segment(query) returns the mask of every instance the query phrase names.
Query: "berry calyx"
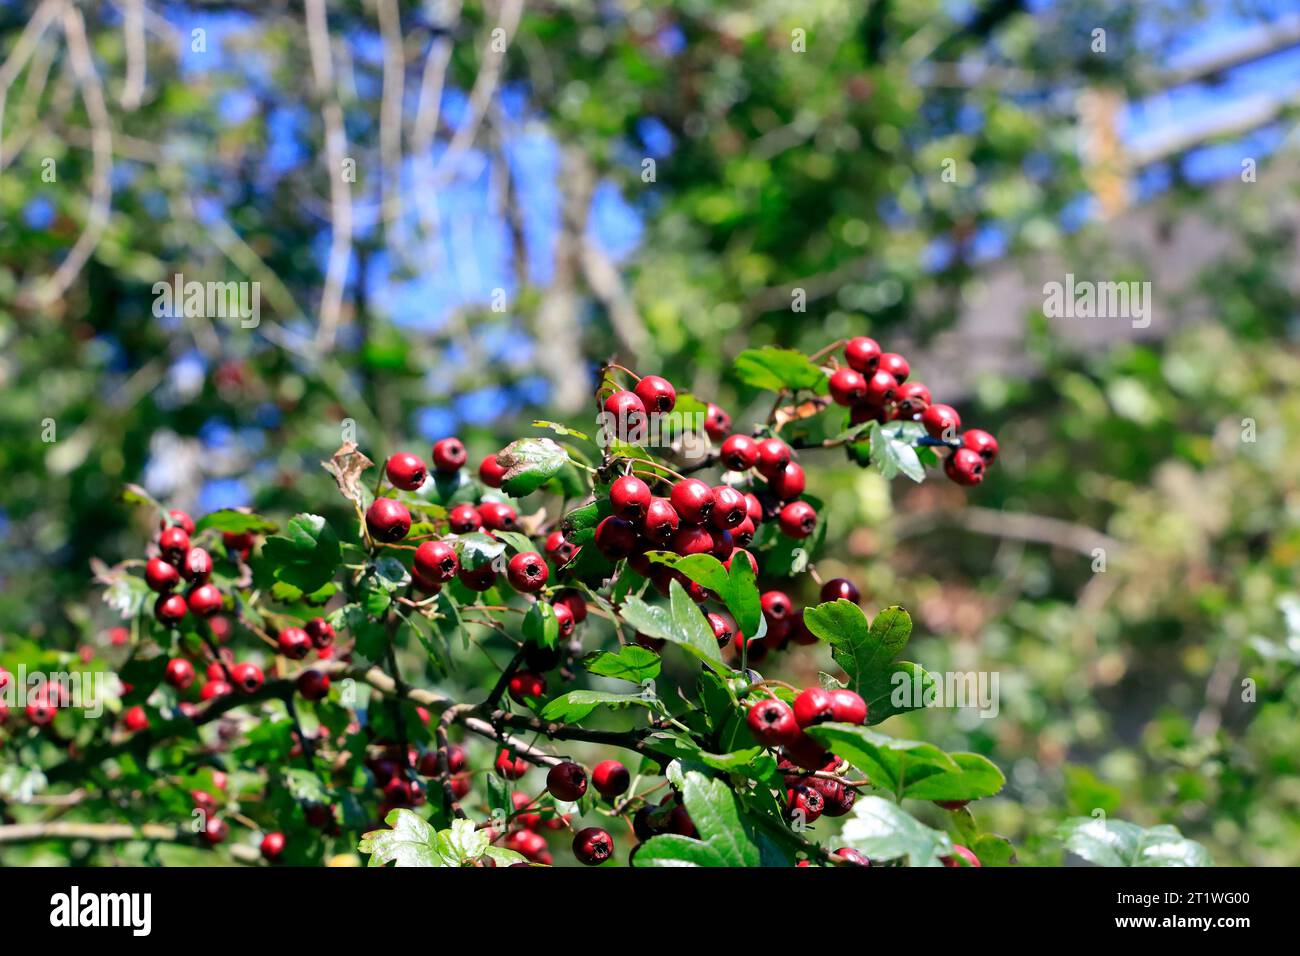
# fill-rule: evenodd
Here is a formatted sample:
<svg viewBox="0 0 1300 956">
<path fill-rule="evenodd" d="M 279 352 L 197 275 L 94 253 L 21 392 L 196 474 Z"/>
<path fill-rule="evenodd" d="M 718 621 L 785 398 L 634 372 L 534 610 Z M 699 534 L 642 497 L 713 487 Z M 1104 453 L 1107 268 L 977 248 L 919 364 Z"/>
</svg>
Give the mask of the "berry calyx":
<svg viewBox="0 0 1300 956">
<path fill-rule="evenodd" d="M 637 384 L 633 393 L 640 399 L 645 409 L 651 412 L 664 413 L 670 412 L 675 405 L 676 393 L 672 384 L 660 376 L 650 375 L 642 378 Z"/>
<path fill-rule="evenodd" d="M 710 612 L 705 615 L 717 641 L 719 648 L 724 648 L 734 640 L 736 631 L 734 624 L 721 614 Z"/>
<path fill-rule="evenodd" d="M 507 576 L 511 586 L 521 593 L 534 593 L 544 586 L 550 574 L 544 559 L 536 552 L 523 552 L 515 555 L 508 563 Z"/>
<path fill-rule="evenodd" d="M 747 724 L 754 737 L 762 745 L 773 748 L 787 746 L 795 742 L 800 736 L 799 727 L 794 714 L 789 704 L 782 700 L 774 698 L 760 701 L 750 706 L 747 716 Z"/>
<path fill-rule="evenodd" d="M 756 464 L 758 452 L 758 443 L 752 438 L 743 434 L 733 434 L 726 438 L 721 447 L 719 456 L 724 468 L 735 471 L 745 471 L 751 468 Z"/>
<path fill-rule="evenodd" d="M 653 498 L 650 488 L 642 479 L 631 475 L 625 475 L 615 480 L 610 487 L 610 505 L 615 515 L 631 522 L 636 522 L 643 519 Z"/>
<path fill-rule="evenodd" d="M 407 508 L 398 501 L 387 498 L 377 498 L 368 509 L 365 516 L 367 528 L 372 538 L 378 541 L 391 543 L 403 539 L 409 532 L 411 524 L 411 517 Z"/>
<path fill-rule="evenodd" d="M 595 827 L 589 827 L 581 830 L 575 835 L 572 846 L 575 857 L 581 862 L 587 865 L 599 865 L 611 857 L 614 851 L 614 845 L 613 840 L 609 833 L 603 829 Z"/>
<path fill-rule="evenodd" d="M 804 728 L 834 719 L 835 702 L 830 692 L 820 687 L 810 687 L 801 692 L 795 699 L 793 713 L 799 727 Z"/>
<path fill-rule="evenodd" d="M 567 761 L 554 765 L 549 771 L 547 777 L 547 789 L 555 799 L 564 802 L 577 802 L 586 792 L 588 784 L 586 770 L 577 763 Z"/>
<path fill-rule="evenodd" d="M 909 382 L 899 386 L 895 393 L 897 417 L 910 419 L 923 412 L 932 402 L 932 397 L 930 391 L 924 384 L 917 382 Z"/>
<path fill-rule="evenodd" d="M 441 474 L 448 475 L 454 474 L 460 470 L 466 462 L 468 457 L 466 448 L 459 438 L 449 437 L 440 440 L 433 445 L 432 452 L 433 467 Z"/>
<path fill-rule="evenodd" d="M 627 768 L 617 760 L 610 759 L 597 763 L 592 772 L 592 785 L 600 794 L 608 799 L 612 799 L 626 792 L 631 782 L 630 774 Z"/>
</svg>

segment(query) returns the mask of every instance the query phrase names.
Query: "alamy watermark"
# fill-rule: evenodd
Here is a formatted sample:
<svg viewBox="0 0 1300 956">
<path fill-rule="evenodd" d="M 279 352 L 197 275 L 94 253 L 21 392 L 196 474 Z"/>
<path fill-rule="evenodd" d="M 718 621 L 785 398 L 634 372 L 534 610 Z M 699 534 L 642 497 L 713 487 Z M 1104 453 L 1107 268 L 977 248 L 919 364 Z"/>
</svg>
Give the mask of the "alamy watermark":
<svg viewBox="0 0 1300 956">
<path fill-rule="evenodd" d="M 152 310 L 155 317 L 162 318 L 169 316 L 215 319 L 238 318 L 243 329 L 256 328 L 260 323 L 260 282 L 227 282 L 186 280 L 181 273 L 173 274 L 171 282 L 157 281 L 152 288 L 155 298 Z"/>
<path fill-rule="evenodd" d="M 1152 308 L 1151 281 L 1095 282 L 1088 280 L 1076 280 L 1073 273 L 1066 273 L 1065 283 L 1054 281 L 1046 283 L 1043 288 L 1044 300 L 1044 315 L 1049 318 L 1079 318 L 1130 319 L 1134 328 L 1145 329 L 1151 324 Z"/>
<path fill-rule="evenodd" d="M 999 700 L 1000 672 L 924 672 L 919 670 L 915 672 L 899 671 L 892 675 L 891 704 L 896 708 L 978 708 L 980 718 L 995 718 L 1000 710 Z"/>
<path fill-rule="evenodd" d="M 22 709 L 33 703 L 55 708 L 81 709 L 88 718 L 97 718 L 102 715 L 107 698 L 110 675 L 104 672 L 28 672 L 25 666 L 21 666 L 14 672 L 5 672 L 0 679 L 0 702 L 10 709 Z"/>
</svg>

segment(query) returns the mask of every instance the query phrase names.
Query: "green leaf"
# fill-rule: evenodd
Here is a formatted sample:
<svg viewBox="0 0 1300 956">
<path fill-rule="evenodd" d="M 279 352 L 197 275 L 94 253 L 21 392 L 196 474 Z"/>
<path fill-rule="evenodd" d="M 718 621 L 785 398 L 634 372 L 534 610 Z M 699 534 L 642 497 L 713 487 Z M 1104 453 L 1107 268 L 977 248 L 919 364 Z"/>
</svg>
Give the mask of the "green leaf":
<svg viewBox="0 0 1300 956">
<path fill-rule="evenodd" d="M 555 647 L 558 639 L 558 622 L 552 605 L 545 601 L 535 601 L 525 616 L 523 623 L 523 634 L 526 640 L 542 648 L 550 649 Z"/>
<path fill-rule="evenodd" d="M 682 557 L 669 552 L 646 552 L 652 561 L 670 566 L 717 596 L 727 607 L 741 632 L 752 638 L 762 637 L 766 630 L 761 611 L 760 597 L 750 562 L 739 557 L 732 561 L 730 571 L 716 558 L 707 554 L 695 554 Z"/>
<path fill-rule="evenodd" d="M 473 821 L 464 819 L 454 820 L 450 828 L 435 832 L 429 824 L 411 810 L 395 809 L 384 819 L 391 829 L 377 830 L 364 834 L 358 846 L 359 852 L 370 855 L 369 866 L 382 866 L 391 862 L 400 867 L 459 867 L 472 865 L 485 855 L 500 863 L 513 863 L 524 859 L 520 854 L 491 847 L 491 835 L 487 829 L 477 829 Z"/>
<path fill-rule="evenodd" d="M 232 509 L 222 509 L 208 514 L 195 523 L 195 534 L 211 528 L 224 533 L 243 533 L 270 534 L 275 532 L 278 527 L 275 522 L 256 514 L 246 513 Z"/>
<path fill-rule="evenodd" d="M 315 592 L 333 578 L 342 560 L 341 546 L 338 536 L 323 517 L 311 514 L 299 514 L 290 519 L 284 535 L 266 537 L 261 556 L 269 565 L 276 580 L 284 581 L 306 593 Z"/>
<path fill-rule="evenodd" d="M 754 387 L 772 391 L 806 389 L 824 392 L 828 386 L 825 373 L 803 354 L 792 350 L 769 347 L 755 349 L 747 349 L 738 355 L 733 365 L 733 371 L 740 380 Z"/>
<path fill-rule="evenodd" d="M 590 440 L 587 435 L 582 432 L 559 423 L 543 420 L 536 420 L 532 422 L 532 427 L 548 429 L 560 435 L 570 437 L 575 437 L 586 441 Z"/>
<path fill-rule="evenodd" d="M 970 800 L 991 796 L 999 792 L 1005 784 L 1005 778 L 999 768 L 984 756 L 972 753 L 955 752 L 948 755 L 959 769 L 956 773 L 950 772 L 930 776 L 907 784 L 903 795 L 909 798 L 931 800 Z"/>
<path fill-rule="evenodd" d="M 699 834 L 699 840 L 672 835 L 657 836 L 646 842 L 636 854 L 636 866 L 679 866 L 752 867 L 761 865 L 760 851 L 742 820 L 735 795 L 723 780 L 709 778 L 697 771 L 687 771 L 684 776 L 681 798 Z"/>
<path fill-rule="evenodd" d="M 984 867 L 1010 866 L 1016 862 L 1016 855 L 1013 845 L 1004 837 L 994 834 L 980 834 L 968 845 Z"/>
<path fill-rule="evenodd" d="M 882 610 L 868 627 L 866 616 L 857 605 L 842 599 L 804 610 L 804 623 L 812 633 L 831 645 L 833 658 L 848 674 L 848 685 L 868 702 L 868 722 L 874 725 L 894 714 L 922 708 L 925 694 L 914 695 L 909 699 L 894 695 L 895 684 L 920 676 L 922 690 L 933 678 L 917 666 L 908 662 L 893 663 L 893 659 L 907 644 L 912 628 L 910 616 L 902 608 L 892 607 Z"/>
<path fill-rule="evenodd" d="M 482 532 L 471 532 L 456 536 L 453 542 L 462 565 L 472 569 L 478 568 L 490 563 L 505 554 L 506 542 Z"/>
<path fill-rule="evenodd" d="M 858 799 L 853 809 L 853 816 L 844 823 L 841 834 L 844 843 L 862 852 L 873 861 L 906 859 L 911 866 L 942 866 L 941 857 L 953 854 L 952 841 L 946 834 L 922 824 L 901 808 L 887 800 L 877 796 L 865 796 Z"/>
<path fill-rule="evenodd" d="M 525 438 L 513 442 L 497 455 L 497 462 L 506 469 L 501 485 L 503 492 L 515 497 L 522 497 L 536 490 L 557 474 L 569 460 L 568 452 L 550 438 Z"/>
<path fill-rule="evenodd" d="M 678 581 L 674 579 L 670 585 L 670 607 L 675 636 L 668 638 L 680 644 L 716 671 L 729 673 L 730 669 L 723 663 L 716 636 L 699 606 L 692 600 Z"/>
<path fill-rule="evenodd" d="M 566 539 L 577 546 L 585 545 L 594 538 L 595 529 L 604 518 L 612 514 L 607 494 L 602 494 L 598 499 L 568 512 L 561 520 L 561 529 Z M 607 486 L 601 486 L 597 491 L 607 491 Z"/>
<path fill-rule="evenodd" d="M 656 678 L 660 672 L 661 660 L 658 654 L 646 648 L 636 645 L 626 645 L 617 652 L 594 652 L 583 659 L 583 664 L 588 671 L 599 676 L 621 679 L 637 684 Z"/>
<path fill-rule="evenodd" d="M 961 774 L 961 767 L 944 751 L 932 744 L 889 737 L 861 726 L 838 723 L 825 723 L 806 728 L 805 732 L 866 773 L 874 786 L 889 791 L 899 798 L 903 797 L 909 784 L 918 783 L 936 774 Z"/>
<path fill-rule="evenodd" d="M 1200 867 L 1213 865 L 1208 853 L 1202 845 L 1186 838 L 1173 826 L 1162 825 L 1146 829 L 1129 822 L 1104 818 L 1075 817 L 1065 820 L 1057 829 L 1057 835 L 1071 852 L 1093 863 L 1103 866 L 1132 867 Z"/>
<path fill-rule="evenodd" d="M 599 706 L 620 707 L 634 705 L 650 707 L 650 700 L 638 694 L 622 694 L 591 690 L 574 690 L 555 698 L 545 705 L 539 715 L 542 720 L 570 723 L 581 721 Z"/>
<path fill-rule="evenodd" d="M 653 837 L 640 847 L 634 861 L 635 867 L 704 867 L 721 868 L 733 865 L 728 862 L 721 849 L 707 842 L 674 834 L 664 834 Z"/>
</svg>

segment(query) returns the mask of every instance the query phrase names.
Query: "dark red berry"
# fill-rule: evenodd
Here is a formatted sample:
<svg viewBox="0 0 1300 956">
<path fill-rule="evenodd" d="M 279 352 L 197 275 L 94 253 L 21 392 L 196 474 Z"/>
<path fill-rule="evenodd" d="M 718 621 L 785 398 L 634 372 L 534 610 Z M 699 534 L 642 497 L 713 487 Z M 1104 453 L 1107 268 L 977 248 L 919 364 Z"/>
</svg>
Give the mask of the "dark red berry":
<svg viewBox="0 0 1300 956">
<path fill-rule="evenodd" d="M 729 619 L 718 613 L 708 612 L 706 617 L 720 648 L 724 648 L 733 641 L 736 633 L 734 624 Z"/>
<path fill-rule="evenodd" d="M 174 589 L 180 580 L 180 573 L 174 565 L 160 558 L 156 557 L 148 560 L 145 570 L 145 580 L 149 587 L 156 592 L 164 594 Z"/>
<path fill-rule="evenodd" d="M 719 406 L 711 402 L 707 406 L 705 420 L 705 430 L 710 439 L 721 442 L 731 429 L 731 417 Z"/>
<path fill-rule="evenodd" d="M 592 783 L 597 792 L 608 799 L 612 799 L 626 792 L 631 782 L 630 774 L 627 768 L 617 760 L 610 759 L 598 763 L 592 771 Z"/>
<path fill-rule="evenodd" d="M 752 468 L 756 464 L 758 452 L 758 443 L 751 437 L 741 434 L 733 434 L 726 438 L 720 449 L 720 459 L 725 468 L 735 471 L 744 471 Z"/>
<path fill-rule="evenodd" d="M 172 526 L 162 531 L 157 541 L 164 560 L 178 567 L 190 549 L 190 534 L 178 526 Z"/>
<path fill-rule="evenodd" d="M 189 514 L 179 509 L 171 509 L 168 513 L 167 517 L 161 520 L 159 526 L 160 531 L 165 530 L 172 525 L 182 528 L 187 534 L 192 536 L 195 532 L 195 523 Z"/>
<path fill-rule="evenodd" d="M 855 849 L 850 847 L 842 847 L 834 851 L 836 856 L 841 857 L 847 864 L 867 867 L 871 866 L 869 858 L 866 855 Z"/>
<path fill-rule="evenodd" d="M 898 385 L 897 380 L 889 373 L 879 369 L 867 379 L 865 403 L 876 406 L 883 406 L 894 399 Z"/>
<path fill-rule="evenodd" d="M 410 532 L 411 516 L 406 507 L 395 500 L 387 498 L 377 498 L 366 512 L 366 524 L 371 537 L 380 542 L 394 542 L 402 539 Z"/>
<path fill-rule="evenodd" d="M 603 402 L 603 409 L 606 416 L 605 428 L 621 438 L 626 438 L 630 432 L 634 432 L 644 427 L 646 420 L 646 408 L 641 399 L 634 392 L 623 390 L 612 394 Z"/>
<path fill-rule="evenodd" d="M 956 433 L 961 429 L 961 419 L 957 412 L 949 405 L 940 403 L 929 405 L 922 414 L 921 421 L 931 437 L 946 440 L 956 439 Z"/>
<path fill-rule="evenodd" d="M 235 688 L 245 694 L 252 694 L 263 686 L 264 677 L 261 668 L 251 663 L 238 663 L 231 668 L 230 673 Z"/>
<path fill-rule="evenodd" d="M 547 777 L 547 789 L 555 799 L 564 802 L 577 802 L 586 792 L 588 783 L 585 769 L 576 763 L 567 761 L 554 765 L 549 771 Z"/>
<path fill-rule="evenodd" d="M 435 470 L 446 475 L 454 474 L 464 466 L 468 457 L 466 448 L 459 438 L 449 437 L 440 440 L 433 445 L 432 452 L 432 459 Z"/>
<path fill-rule="evenodd" d="M 536 552 L 521 552 L 510 559 L 507 570 L 507 576 L 511 586 L 521 593 L 534 593 L 544 586 L 550 574 L 544 559 Z"/>
<path fill-rule="evenodd" d="M 282 855 L 286 845 L 286 839 L 283 833 L 273 832 L 265 835 L 260 844 L 260 853 L 267 862 L 276 862 Z"/>
<path fill-rule="evenodd" d="M 801 733 L 794 741 L 785 745 L 785 753 L 792 762 L 806 770 L 821 770 L 830 761 L 835 759 L 817 740 Z"/>
<path fill-rule="evenodd" d="M 427 477 L 427 469 L 423 460 L 414 454 L 404 452 L 400 452 L 390 457 L 386 465 L 386 474 L 390 483 L 397 488 L 409 491 L 416 491 L 424 484 Z"/>
<path fill-rule="evenodd" d="M 850 406 L 863 402 L 867 393 L 867 380 L 862 373 L 852 368 L 839 368 L 829 377 L 829 390 L 832 400 L 836 403 L 843 406 Z"/>
<path fill-rule="evenodd" d="M 573 559 L 581 549 L 567 540 L 561 530 L 551 531 L 545 540 L 544 549 L 546 554 L 557 566 L 561 567 Z"/>
<path fill-rule="evenodd" d="M 788 537 L 799 539 L 808 537 L 816 529 L 817 517 L 815 509 L 805 501 L 794 501 L 785 505 L 780 512 L 778 518 L 782 533 Z"/>
<path fill-rule="evenodd" d="M 277 640 L 279 652 L 291 660 L 300 660 L 306 657 L 312 649 L 312 641 L 305 629 L 299 627 L 291 626 L 282 629 L 279 633 Z"/>
<path fill-rule="evenodd" d="M 791 819 L 800 819 L 805 823 L 811 823 L 820 817 L 824 809 L 824 798 L 822 792 L 816 788 L 802 782 L 787 791 L 787 813 Z"/>
<path fill-rule="evenodd" d="M 508 750 L 502 749 L 497 756 L 495 763 L 495 768 L 498 774 L 507 779 L 516 780 L 521 778 L 527 773 L 528 764 L 522 757 L 513 757 Z"/>
<path fill-rule="evenodd" d="M 822 602 L 827 602 L 842 599 L 857 604 L 861 596 L 858 588 L 850 580 L 843 578 L 835 578 L 825 581 L 820 590 L 820 598 Z"/>
<path fill-rule="evenodd" d="M 796 698 L 794 704 L 794 716 L 800 728 L 805 728 L 819 723 L 833 720 L 835 703 L 830 692 L 820 687 L 810 687 L 801 692 Z"/>
<path fill-rule="evenodd" d="M 317 617 L 307 622 L 305 629 L 315 648 L 320 649 L 330 646 L 335 638 L 335 631 L 331 624 L 323 618 Z"/>
<path fill-rule="evenodd" d="M 946 458 L 944 462 L 944 472 L 955 483 L 965 486 L 975 486 L 982 482 L 984 476 L 985 466 L 984 458 L 978 453 L 968 448 L 959 448 Z"/>
<path fill-rule="evenodd" d="M 748 510 L 747 502 L 743 493 L 727 485 L 720 485 L 713 488 L 714 502 L 709 520 L 716 529 L 725 530 L 736 527 L 746 519 Z"/>
<path fill-rule="evenodd" d="M 204 584 L 190 590 L 188 594 L 187 603 L 189 611 L 197 617 L 202 618 L 208 618 L 215 614 L 222 608 L 223 598 L 221 591 L 215 586 L 210 584 Z"/>
<path fill-rule="evenodd" d="M 529 698 L 540 698 L 546 693 L 546 680 L 542 675 L 528 671 L 520 671 L 512 676 L 507 687 L 511 697 L 518 702 L 526 704 Z"/>
<path fill-rule="evenodd" d="M 998 444 L 994 436 L 987 432 L 979 429 L 969 429 L 962 436 L 963 447 L 971 450 L 979 454 L 987 465 L 991 465 L 996 460 L 998 453 Z"/>
<path fill-rule="evenodd" d="M 588 610 L 585 598 L 579 590 L 567 588 L 556 593 L 552 599 L 552 603 L 556 605 L 564 604 L 571 612 L 575 623 L 581 623 L 586 619 Z"/>
<path fill-rule="evenodd" d="M 676 483 L 672 488 L 670 500 L 681 521 L 691 524 L 703 524 L 708 520 L 714 505 L 714 490 L 706 483 L 696 478 L 686 478 Z"/>
<path fill-rule="evenodd" d="M 455 577 L 460 567 L 459 559 L 455 550 L 450 544 L 442 541 L 424 541 L 417 549 L 413 558 L 413 570 L 427 581 L 438 582 L 448 581 Z"/>
<path fill-rule="evenodd" d="M 635 387 L 634 393 L 641 401 L 645 409 L 651 412 L 666 413 L 672 411 L 676 400 L 676 393 L 672 384 L 660 376 L 650 375 L 642 378 Z"/>
<path fill-rule="evenodd" d="M 589 827 L 578 831 L 573 840 L 573 851 L 576 858 L 581 862 L 587 865 L 599 865 L 611 857 L 614 851 L 614 844 L 612 838 L 608 832 L 600 828 Z"/>
<path fill-rule="evenodd" d="M 759 701 L 750 706 L 747 717 L 747 723 L 752 734 L 762 745 L 775 748 L 788 745 L 796 741 L 800 735 L 799 728 L 790 705 L 782 700 L 773 698 Z"/>
<path fill-rule="evenodd" d="M 500 488 L 507 470 L 497 462 L 497 456 L 493 454 L 483 457 L 479 467 L 479 476 L 481 481 L 489 487 Z"/>
<path fill-rule="evenodd" d="M 146 729 L 149 727 L 149 720 L 146 710 L 141 706 L 137 705 L 130 708 L 123 714 L 123 720 L 125 728 L 132 733 L 137 733 Z"/>
<path fill-rule="evenodd" d="M 758 442 L 758 453 L 755 467 L 761 475 L 769 479 L 784 469 L 792 460 L 791 450 L 782 440 L 775 438 L 768 438 Z"/>
<path fill-rule="evenodd" d="M 609 559 L 616 560 L 628 557 L 637 549 L 637 533 L 633 525 L 621 518 L 611 516 L 602 520 L 596 529 L 594 540 L 599 551 Z"/>
<path fill-rule="evenodd" d="M 972 801 L 968 800 L 937 800 L 933 803 L 942 808 L 951 811 L 959 810 L 967 806 Z"/>
<path fill-rule="evenodd" d="M 299 693 L 306 699 L 312 701 L 321 700 L 327 696 L 331 685 L 330 677 L 326 674 L 316 670 L 306 670 L 297 676 L 296 686 Z"/>
<path fill-rule="evenodd" d="M 861 696 L 851 690 L 844 688 L 831 690 L 833 720 L 837 722 L 855 724 L 865 724 L 868 714 L 868 706 Z"/>
<path fill-rule="evenodd" d="M 689 526 L 680 529 L 674 537 L 671 543 L 671 550 L 680 555 L 701 554 L 711 552 L 714 546 L 713 538 L 709 531 L 701 527 Z"/>
<path fill-rule="evenodd" d="M 763 615 L 771 622 L 786 619 L 791 613 L 793 605 L 791 599 L 785 592 L 777 590 L 770 590 L 762 594 L 760 598 L 760 604 Z"/>
<path fill-rule="evenodd" d="M 223 532 L 222 537 L 224 546 L 229 554 L 236 554 L 243 558 L 247 558 L 255 542 L 255 536 L 250 532 Z"/>
<path fill-rule="evenodd" d="M 668 499 L 654 496 L 647 507 L 642 523 L 642 530 L 646 537 L 658 544 L 665 544 L 670 541 L 679 528 L 679 515 Z"/>
<path fill-rule="evenodd" d="M 804 492 L 806 484 L 806 478 L 804 470 L 796 463 L 792 462 L 783 469 L 771 477 L 768 482 L 769 488 L 779 501 L 788 501 L 797 498 Z"/>
<path fill-rule="evenodd" d="M 882 353 L 877 369 L 890 373 L 900 386 L 904 383 L 910 373 L 910 368 L 906 359 L 900 353 Z"/>
<path fill-rule="evenodd" d="M 610 487 L 610 506 L 615 515 L 631 522 L 638 522 L 644 517 L 653 497 L 649 486 L 640 478 L 630 475 L 625 475 L 615 480 Z"/>
<path fill-rule="evenodd" d="M 865 375 L 870 375 L 876 371 L 882 354 L 881 348 L 875 340 L 868 337 L 860 337 L 849 340 L 844 349 L 846 360 L 851 368 Z"/>
<path fill-rule="evenodd" d="M 476 592 L 485 592 L 494 586 L 496 579 L 496 572 L 490 563 L 476 568 L 470 568 L 462 565 L 458 573 L 459 580 L 469 589 Z"/>
</svg>

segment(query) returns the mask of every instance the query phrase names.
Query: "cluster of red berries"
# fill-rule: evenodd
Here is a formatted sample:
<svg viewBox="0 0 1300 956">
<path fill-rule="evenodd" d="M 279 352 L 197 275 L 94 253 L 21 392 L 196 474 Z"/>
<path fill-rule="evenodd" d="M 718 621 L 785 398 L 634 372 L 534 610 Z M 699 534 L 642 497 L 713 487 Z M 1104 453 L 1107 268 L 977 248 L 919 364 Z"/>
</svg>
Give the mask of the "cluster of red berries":
<svg viewBox="0 0 1300 956">
<path fill-rule="evenodd" d="M 857 426 L 873 420 L 882 423 L 893 420 L 919 421 L 933 439 L 941 440 L 951 451 L 944 461 L 944 473 L 956 483 L 967 486 L 978 485 L 983 479 L 986 468 L 994 462 L 998 453 L 997 441 L 990 433 L 975 428 L 958 435 L 961 428 L 960 416 L 950 405 L 933 402 L 929 389 L 920 382 L 909 382 L 910 367 L 905 357 L 898 353 L 884 352 L 876 341 L 868 337 L 856 337 L 847 342 L 843 351 L 848 366 L 838 368 L 830 375 L 829 388 L 832 401 L 850 409 L 850 423 Z"/>
</svg>

